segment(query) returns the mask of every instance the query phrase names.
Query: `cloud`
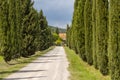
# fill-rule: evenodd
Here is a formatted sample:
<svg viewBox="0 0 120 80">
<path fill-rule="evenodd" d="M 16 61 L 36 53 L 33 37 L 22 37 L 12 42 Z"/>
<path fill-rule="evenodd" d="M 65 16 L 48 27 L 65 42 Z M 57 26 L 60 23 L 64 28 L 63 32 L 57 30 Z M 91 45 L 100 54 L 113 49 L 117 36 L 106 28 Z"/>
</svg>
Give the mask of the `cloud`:
<svg viewBox="0 0 120 80">
<path fill-rule="evenodd" d="M 73 9 L 74 4 L 74 0 L 34 0 L 35 3 L 34 4 L 35 9 L 37 9 L 39 11 L 42 9 L 44 13 L 47 18 L 49 25 L 51 25 L 61 27 L 65 27 L 65 25 L 70 23 L 72 19 Z"/>
</svg>

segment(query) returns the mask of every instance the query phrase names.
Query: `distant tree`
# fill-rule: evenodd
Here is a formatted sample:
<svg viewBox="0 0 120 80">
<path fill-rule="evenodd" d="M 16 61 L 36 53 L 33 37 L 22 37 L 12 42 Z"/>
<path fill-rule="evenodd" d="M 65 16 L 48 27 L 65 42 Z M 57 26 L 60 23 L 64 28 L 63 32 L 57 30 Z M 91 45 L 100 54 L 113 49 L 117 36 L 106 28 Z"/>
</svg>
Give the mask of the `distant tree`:
<svg viewBox="0 0 120 80">
<path fill-rule="evenodd" d="M 68 47 L 69 45 L 69 30 L 70 28 L 68 24 L 67 25 L 66 37 L 67 41 L 66 39 L 67 45 Z"/>
<path fill-rule="evenodd" d="M 59 28 L 57 26 L 56 31 L 56 32 L 59 36 Z"/>
</svg>

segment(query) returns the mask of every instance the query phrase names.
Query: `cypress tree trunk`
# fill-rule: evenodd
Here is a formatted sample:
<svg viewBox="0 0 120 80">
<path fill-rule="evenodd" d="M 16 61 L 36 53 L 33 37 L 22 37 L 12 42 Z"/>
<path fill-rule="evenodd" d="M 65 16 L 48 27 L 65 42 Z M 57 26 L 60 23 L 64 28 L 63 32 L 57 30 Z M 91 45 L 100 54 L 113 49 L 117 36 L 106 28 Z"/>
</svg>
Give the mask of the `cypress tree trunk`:
<svg viewBox="0 0 120 80">
<path fill-rule="evenodd" d="M 92 48 L 92 43 L 93 39 L 92 38 L 93 33 L 92 28 L 92 0 L 86 0 L 85 4 L 84 13 L 84 21 L 85 25 L 84 23 L 85 27 L 85 52 L 88 64 L 92 65 L 93 63 L 93 55 L 92 51 L 93 53 Z"/>
<path fill-rule="evenodd" d="M 97 39 L 98 41 L 97 44 L 98 42 L 97 49 L 98 59 L 99 63 L 98 61 L 99 67 L 99 68 L 101 72 L 103 75 L 107 75 L 108 73 L 108 54 L 107 50 L 108 46 L 108 41 L 107 43 L 108 39 L 108 0 L 96 0 L 96 4 L 97 2 L 96 6 L 97 10 L 96 8 L 97 17 L 96 21 L 97 19 L 97 25 L 96 23 L 97 29 L 97 37 L 98 35 Z"/>
<path fill-rule="evenodd" d="M 109 54 L 110 68 L 111 75 L 111 79 L 114 80 L 120 80 L 120 36 L 119 38 L 120 34 L 120 0 L 110 0 L 110 7 L 109 12 L 110 10 L 109 17 L 109 50 L 108 48 Z"/>
</svg>

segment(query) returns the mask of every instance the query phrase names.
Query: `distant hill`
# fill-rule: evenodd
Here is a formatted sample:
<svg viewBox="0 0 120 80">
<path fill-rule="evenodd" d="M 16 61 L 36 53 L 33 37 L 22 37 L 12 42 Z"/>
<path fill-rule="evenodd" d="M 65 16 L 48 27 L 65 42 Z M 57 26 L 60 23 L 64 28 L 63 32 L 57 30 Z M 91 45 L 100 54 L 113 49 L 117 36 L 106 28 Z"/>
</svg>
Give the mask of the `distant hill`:
<svg viewBox="0 0 120 80">
<path fill-rule="evenodd" d="M 59 28 L 59 32 L 62 33 L 66 33 L 66 29 L 60 28 L 58 27 Z M 49 26 L 53 32 L 55 32 L 57 27 L 52 26 Z"/>
</svg>

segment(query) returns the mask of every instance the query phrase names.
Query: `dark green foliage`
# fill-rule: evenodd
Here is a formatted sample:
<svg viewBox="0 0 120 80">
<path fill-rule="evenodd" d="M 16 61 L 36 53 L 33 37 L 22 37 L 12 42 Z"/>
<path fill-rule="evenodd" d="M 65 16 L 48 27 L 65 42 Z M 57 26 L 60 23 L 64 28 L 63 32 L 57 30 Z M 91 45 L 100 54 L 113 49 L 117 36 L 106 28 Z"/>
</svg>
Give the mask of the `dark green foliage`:
<svg viewBox="0 0 120 80">
<path fill-rule="evenodd" d="M 93 52 L 92 49 L 93 51 L 92 47 L 93 35 L 93 33 L 92 28 L 93 30 L 92 25 L 92 15 L 91 17 L 92 13 L 92 0 L 86 0 L 85 5 L 84 12 L 84 16 L 85 30 L 85 52 L 88 64 L 92 65 L 93 63 Z"/>
<path fill-rule="evenodd" d="M 113 80 L 120 80 L 120 36 L 119 38 L 120 34 L 120 0 L 110 0 L 110 4 L 109 11 L 110 12 L 109 15 L 109 50 L 108 48 L 109 54 L 109 62 L 110 66 L 111 78 Z"/>
<path fill-rule="evenodd" d="M 107 75 L 108 73 L 108 50 L 107 52 L 108 45 L 108 41 L 107 43 L 108 39 L 108 0 L 96 0 L 96 9 L 97 7 L 96 12 L 97 15 L 95 16 L 97 16 L 96 21 L 97 31 L 96 35 L 97 33 L 97 47 L 96 45 L 97 49 L 95 50 L 97 50 L 98 58 L 97 57 L 98 60 L 99 68 L 101 72 L 103 75 Z"/>
</svg>

